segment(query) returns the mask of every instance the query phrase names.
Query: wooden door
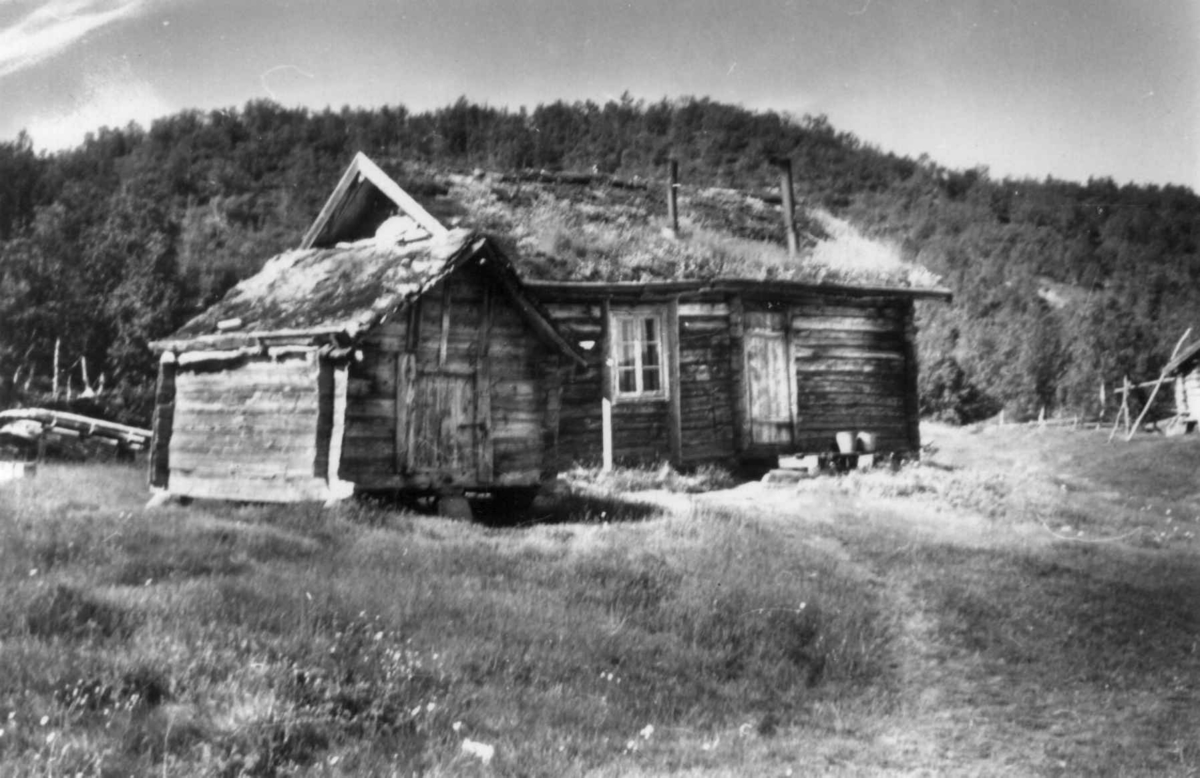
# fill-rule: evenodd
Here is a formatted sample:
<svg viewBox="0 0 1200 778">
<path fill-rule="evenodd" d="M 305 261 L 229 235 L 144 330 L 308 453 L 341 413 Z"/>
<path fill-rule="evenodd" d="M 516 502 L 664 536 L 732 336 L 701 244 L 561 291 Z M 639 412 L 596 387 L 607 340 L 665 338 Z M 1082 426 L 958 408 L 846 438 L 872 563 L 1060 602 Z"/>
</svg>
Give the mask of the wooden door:
<svg viewBox="0 0 1200 778">
<path fill-rule="evenodd" d="M 773 445 L 790 444 L 793 439 L 793 404 L 790 371 L 794 369 L 789 358 L 789 344 L 783 331 L 757 331 L 751 330 L 746 335 L 748 410 L 749 408 L 751 443 Z"/>
<path fill-rule="evenodd" d="M 477 439 L 479 430 L 476 395 L 476 377 L 459 372 L 441 371 L 436 369 L 420 370 L 415 381 L 411 414 L 412 433 L 408 464 L 412 471 L 434 471 L 457 474 L 466 477 L 475 475 L 479 468 Z"/>
</svg>

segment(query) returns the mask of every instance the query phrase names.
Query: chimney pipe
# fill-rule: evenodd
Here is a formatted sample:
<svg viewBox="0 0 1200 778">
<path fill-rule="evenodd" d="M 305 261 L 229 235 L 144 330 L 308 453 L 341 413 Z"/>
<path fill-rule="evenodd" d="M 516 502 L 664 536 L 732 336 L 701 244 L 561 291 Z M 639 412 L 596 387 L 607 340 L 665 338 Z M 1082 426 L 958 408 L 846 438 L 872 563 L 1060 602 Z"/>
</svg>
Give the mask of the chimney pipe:
<svg viewBox="0 0 1200 778">
<path fill-rule="evenodd" d="M 785 231 L 789 255 L 795 257 L 798 252 L 798 241 L 794 219 L 794 201 L 792 164 L 790 159 L 785 158 L 777 162 L 781 168 L 781 183 L 782 207 Z"/>
<path fill-rule="evenodd" d="M 669 162 L 668 210 L 669 230 L 672 238 L 677 238 L 679 229 L 678 218 L 677 196 L 678 186 L 678 161 L 672 158 Z"/>
</svg>

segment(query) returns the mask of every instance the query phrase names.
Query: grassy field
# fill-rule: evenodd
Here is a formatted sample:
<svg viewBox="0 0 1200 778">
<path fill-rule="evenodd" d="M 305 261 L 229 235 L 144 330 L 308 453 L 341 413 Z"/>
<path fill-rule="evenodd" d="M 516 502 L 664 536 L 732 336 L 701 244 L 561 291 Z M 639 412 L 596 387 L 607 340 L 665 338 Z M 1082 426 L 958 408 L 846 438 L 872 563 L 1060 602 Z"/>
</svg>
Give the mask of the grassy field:
<svg viewBox="0 0 1200 778">
<path fill-rule="evenodd" d="M 36 479 L 0 486 L 0 775 L 796 775 L 811 774 L 1190 775 L 1200 773 L 1200 438 L 1149 438 L 1105 446 L 1105 435 L 1091 431 L 962 430 L 934 427 L 924 433 L 936 450 L 922 465 L 772 488 L 758 483 L 696 493 L 719 479 L 574 473 L 575 486 L 516 527 L 467 524 L 361 503 L 333 509 L 205 504 L 146 511 L 142 472 L 125 466 L 45 466 Z"/>
</svg>

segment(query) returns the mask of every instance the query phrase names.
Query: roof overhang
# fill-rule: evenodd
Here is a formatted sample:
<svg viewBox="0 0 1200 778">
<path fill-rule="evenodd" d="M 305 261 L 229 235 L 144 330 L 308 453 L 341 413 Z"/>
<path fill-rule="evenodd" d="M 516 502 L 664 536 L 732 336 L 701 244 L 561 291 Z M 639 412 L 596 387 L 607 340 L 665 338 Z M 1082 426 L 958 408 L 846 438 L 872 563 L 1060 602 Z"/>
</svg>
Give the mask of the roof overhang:
<svg viewBox="0 0 1200 778">
<path fill-rule="evenodd" d="M 952 291 L 942 288 L 926 288 L 872 287 L 822 284 L 774 280 L 764 281 L 743 279 L 697 280 L 652 282 L 594 282 L 526 281 L 525 285 L 543 300 L 582 301 L 606 297 L 633 300 L 666 299 L 674 297 L 714 297 L 733 294 L 750 298 L 783 299 L 819 296 L 824 297 L 929 300 L 948 302 L 952 300 Z"/>
</svg>

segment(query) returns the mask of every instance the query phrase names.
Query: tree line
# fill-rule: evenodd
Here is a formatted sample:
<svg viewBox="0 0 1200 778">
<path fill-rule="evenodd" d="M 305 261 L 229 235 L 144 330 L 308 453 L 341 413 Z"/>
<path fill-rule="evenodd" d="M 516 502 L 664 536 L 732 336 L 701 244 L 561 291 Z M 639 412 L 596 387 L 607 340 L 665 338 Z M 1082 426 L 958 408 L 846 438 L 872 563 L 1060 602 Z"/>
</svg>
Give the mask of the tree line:
<svg viewBox="0 0 1200 778">
<path fill-rule="evenodd" d="M 922 408 L 929 415 L 966 422 L 1005 407 L 1016 415 L 1060 411 L 1099 412 L 1099 383 L 1152 375 L 1163 365 L 1200 302 L 1200 199 L 1186 187 L 1117 185 L 1114 181 L 992 180 L 986 168 L 961 170 L 887 153 L 833 127 L 826 118 L 755 111 L 698 97 L 648 102 L 627 96 L 608 102 L 556 102 L 513 111 L 461 100 L 437 110 L 413 113 L 401 106 L 315 111 L 256 100 L 239 109 L 180 112 L 142 127 L 102 128 L 75 148 L 51 154 L 36 152 L 27 134 L 0 144 L 0 405 L 47 389 L 56 343 L 70 366 L 85 358 L 94 377 L 102 373 L 111 392 L 107 415 L 144 422 L 155 368 L 146 343 L 167 334 L 278 252 L 294 246 L 353 153 L 361 150 L 379 161 L 449 170 L 590 170 L 630 179 L 661 180 L 669 159 L 677 159 L 686 183 L 762 190 L 778 183 L 777 159 L 792 159 L 799 204 L 828 208 L 873 235 L 898 242 L 907 257 L 941 274 L 956 296 L 953 304 L 924 306 L 921 312 Z"/>
</svg>

